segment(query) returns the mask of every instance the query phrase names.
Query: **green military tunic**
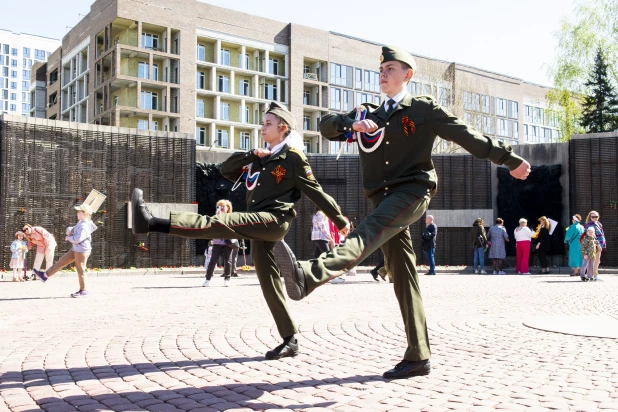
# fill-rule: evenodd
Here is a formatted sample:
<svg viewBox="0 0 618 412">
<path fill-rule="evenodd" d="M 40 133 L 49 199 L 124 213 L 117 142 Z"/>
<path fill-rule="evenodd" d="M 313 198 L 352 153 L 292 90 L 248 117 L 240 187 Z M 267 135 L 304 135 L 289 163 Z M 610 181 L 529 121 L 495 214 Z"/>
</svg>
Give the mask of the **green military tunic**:
<svg viewBox="0 0 618 412">
<path fill-rule="evenodd" d="M 379 127 L 378 131 L 370 134 L 363 134 L 358 140 L 364 193 L 372 202 L 374 210 L 350 235 L 344 244 L 315 259 L 300 263 L 304 272 L 308 292 L 359 264 L 379 247 L 383 250 L 387 267 L 393 278 L 395 291 L 404 321 L 408 344 L 404 359 L 412 361 L 424 360 L 430 358 L 430 349 L 409 226 L 424 215 L 431 198 L 437 189 L 437 176 L 430 156 L 437 136 L 455 142 L 476 157 L 507 166 L 512 170 L 518 167 L 524 160 L 514 154 L 509 146 L 486 137 L 445 110 L 430 97 L 413 97 L 407 93 L 394 109 L 388 115 L 383 105 L 366 105 L 365 119 L 373 120 Z M 357 110 L 347 114 L 324 116 L 320 126 L 321 135 L 331 140 L 345 140 L 350 137 L 357 114 Z"/>
<path fill-rule="evenodd" d="M 200 215 L 195 213 L 172 212 L 170 217 L 171 223 L 170 234 L 184 237 L 206 239 L 251 239 L 252 256 L 262 291 L 282 337 L 293 335 L 297 330 L 287 307 L 278 268 L 274 259 L 273 249 L 276 242 L 284 238 L 296 213 L 293 206 L 301 197 L 301 192 L 311 199 L 340 229 L 345 227 L 347 223 L 334 199 L 323 191 L 312 172 L 305 155 L 300 151 L 285 145 L 276 154 L 266 158 L 260 158 L 251 151 L 234 153 L 221 166 L 221 173 L 227 179 L 247 186 L 247 212 L 236 212 L 211 216 Z"/>
</svg>

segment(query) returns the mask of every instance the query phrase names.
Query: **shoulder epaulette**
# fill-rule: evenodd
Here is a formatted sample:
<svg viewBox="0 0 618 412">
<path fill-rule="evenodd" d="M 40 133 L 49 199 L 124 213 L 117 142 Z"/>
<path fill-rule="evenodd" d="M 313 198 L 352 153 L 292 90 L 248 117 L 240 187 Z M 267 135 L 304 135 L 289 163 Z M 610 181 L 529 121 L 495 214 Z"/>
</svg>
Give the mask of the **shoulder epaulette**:
<svg viewBox="0 0 618 412">
<path fill-rule="evenodd" d="M 292 152 L 298 155 L 302 158 L 306 158 L 306 157 L 305 153 L 301 150 L 295 147 L 290 147 L 289 150 L 289 152 Z"/>
</svg>

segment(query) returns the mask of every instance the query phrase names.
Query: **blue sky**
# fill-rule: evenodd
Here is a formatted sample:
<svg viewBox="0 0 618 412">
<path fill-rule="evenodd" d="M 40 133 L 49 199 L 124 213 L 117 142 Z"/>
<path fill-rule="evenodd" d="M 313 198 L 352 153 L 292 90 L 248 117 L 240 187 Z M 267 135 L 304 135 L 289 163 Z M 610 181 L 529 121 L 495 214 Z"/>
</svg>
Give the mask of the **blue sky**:
<svg viewBox="0 0 618 412">
<path fill-rule="evenodd" d="M 574 0 L 529 0 L 507 1 L 485 0 L 443 0 L 439 1 L 411 0 L 406 2 L 350 1 L 317 0 L 305 1 L 275 0 L 208 0 L 207 3 L 242 11 L 284 22 L 291 22 L 362 38 L 376 42 L 401 46 L 416 54 L 465 64 L 517 77 L 533 83 L 551 85 L 546 75 L 546 65 L 551 63 L 556 43 L 553 35 L 559 28 L 561 19 L 570 16 Z M 56 38 L 60 38 L 81 18 L 78 14 L 86 14 L 90 9 L 91 0 L 64 0 L 60 3 L 41 0 L 29 0 L 14 3 L 3 9 L 2 29 Z"/>
</svg>

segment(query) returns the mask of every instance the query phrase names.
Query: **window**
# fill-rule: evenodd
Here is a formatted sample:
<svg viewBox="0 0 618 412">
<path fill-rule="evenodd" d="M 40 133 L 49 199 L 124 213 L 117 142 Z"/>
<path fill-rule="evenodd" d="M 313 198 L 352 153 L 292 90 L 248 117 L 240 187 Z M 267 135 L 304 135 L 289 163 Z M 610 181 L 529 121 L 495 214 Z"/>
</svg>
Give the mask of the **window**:
<svg viewBox="0 0 618 412">
<path fill-rule="evenodd" d="M 491 113 L 491 97 L 486 95 L 482 95 L 481 98 L 482 108 L 482 112 L 485 113 Z"/>
<path fill-rule="evenodd" d="M 250 110 L 248 106 L 245 106 L 244 115 L 244 121 L 247 123 L 251 122 L 250 121 Z"/>
<path fill-rule="evenodd" d="M 22 103 L 22 112 L 25 113 L 23 112 L 28 112 L 30 109 L 30 107 L 28 103 Z"/>
<path fill-rule="evenodd" d="M 362 78 L 363 78 L 362 74 L 362 70 L 357 68 L 356 70 L 355 68 L 355 89 L 360 90 L 362 90 Z"/>
<path fill-rule="evenodd" d="M 37 60 L 45 60 L 46 56 L 46 52 L 43 50 L 41 50 L 35 49 L 35 54 L 34 58 Z"/>
<path fill-rule="evenodd" d="M 220 52 L 220 64 L 223 65 L 229 66 L 230 64 L 230 51 L 227 49 L 221 49 Z"/>
<path fill-rule="evenodd" d="M 489 116 L 483 116 L 483 132 L 491 134 L 493 134 L 493 117 Z"/>
<path fill-rule="evenodd" d="M 265 99 L 272 100 L 277 100 L 277 86 L 273 84 L 265 84 Z"/>
<path fill-rule="evenodd" d="M 24 58 L 23 60 L 22 67 L 26 68 L 27 66 L 28 59 Z"/>
<path fill-rule="evenodd" d="M 353 92 L 352 90 L 343 90 L 343 110 L 346 111 L 352 111 L 354 107 L 354 103 Z"/>
<path fill-rule="evenodd" d="M 474 114 L 473 117 L 473 125 L 476 129 L 477 130 L 482 130 L 482 124 L 481 115 L 479 114 Z"/>
<path fill-rule="evenodd" d="M 445 106 L 445 107 L 450 105 L 450 94 L 448 89 L 441 87 L 439 89 L 439 101 L 440 105 Z"/>
<path fill-rule="evenodd" d="M 303 104 L 308 105 L 310 105 L 310 91 L 308 90 L 303 90 Z"/>
<path fill-rule="evenodd" d="M 380 91 L 379 73 L 373 71 L 365 70 L 365 81 L 364 90 L 372 92 L 379 93 Z"/>
<path fill-rule="evenodd" d="M 13 67 L 17 67 L 17 60 L 15 59 L 11 59 L 11 66 Z"/>
<path fill-rule="evenodd" d="M 278 70 L 278 60 L 276 59 L 270 58 L 269 61 L 269 73 L 272 74 L 278 75 L 279 71 Z"/>
<path fill-rule="evenodd" d="M 29 81 L 22 81 L 22 90 L 29 90 Z"/>
<path fill-rule="evenodd" d="M 508 104 L 508 117 L 514 119 L 518 119 L 518 102 L 514 101 L 509 101 Z"/>
<path fill-rule="evenodd" d="M 30 70 L 23 70 L 23 77 L 26 78 L 30 78 Z"/>
<path fill-rule="evenodd" d="M 372 103 L 379 104 L 379 96 L 374 95 L 365 93 L 361 93 L 357 92 L 356 95 L 356 100 L 358 105 L 365 103 Z"/>
<path fill-rule="evenodd" d="M 229 115 L 229 111 L 230 107 L 229 103 L 220 103 L 220 120 L 230 121 Z"/>
<path fill-rule="evenodd" d="M 245 96 L 249 96 L 249 80 L 246 80 L 242 79 L 240 80 L 239 81 L 239 94 Z"/>
<path fill-rule="evenodd" d="M 137 128 L 140 130 L 148 130 L 148 121 L 146 120 L 138 120 Z"/>
<path fill-rule="evenodd" d="M 54 83 L 58 80 L 58 71 L 57 69 L 50 73 L 49 81 L 50 85 Z"/>
<path fill-rule="evenodd" d="M 543 136 L 543 141 L 546 142 L 551 142 L 552 138 L 552 130 L 548 128 L 542 128 Z"/>
<path fill-rule="evenodd" d="M 154 92 L 142 91 L 141 94 L 141 103 L 140 107 L 143 109 L 154 110 L 158 110 L 158 93 Z"/>
<path fill-rule="evenodd" d="M 544 124 L 544 111 L 542 108 L 538 108 L 537 107 L 533 108 L 533 123 L 538 124 Z"/>
<path fill-rule="evenodd" d="M 505 99 L 500 98 L 496 98 L 496 115 L 506 117 L 507 115 L 507 100 Z"/>
<path fill-rule="evenodd" d="M 341 110 L 341 89 L 335 88 L 331 88 L 330 91 L 330 108 L 333 109 L 337 110 Z"/>
<path fill-rule="evenodd" d="M 216 133 L 216 140 L 215 144 L 220 147 L 227 148 L 228 146 L 228 131 L 226 130 L 222 130 L 218 129 Z"/>
<path fill-rule="evenodd" d="M 352 67 L 338 64 L 332 62 L 330 66 L 331 70 L 330 82 L 337 85 L 349 87 L 351 88 L 353 83 L 352 75 L 353 75 Z"/>
<path fill-rule="evenodd" d="M 429 84 L 422 84 L 422 94 L 427 95 L 432 95 L 432 86 Z"/>
<path fill-rule="evenodd" d="M 248 132 L 240 132 L 240 149 L 247 150 L 250 148 L 250 133 Z"/>
<path fill-rule="evenodd" d="M 497 135 L 500 136 L 507 136 L 507 120 L 502 118 L 498 118 L 497 121 Z"/>
<path fill-rule="evenodd" d="M 200 145 L 201 146 L 205 145 L 205 132 L 206 134 L 205 128 L 201 127 L 196 127 L 196 132 L 195 137 L 196 141 L 196 145 Z"/>
<path fill-rule="evenodd" d="M 11 101 L 15 101 L 17 100 L 16 95 L 16 93 L 11 93 L 10 95 L 10 99 Z"/>
<path fill-rule="evenodd" d="M 158 64 L 153 64 L 152 73 L 152 80 L 158 81 Z"/>
<path fill-rule="evenodd" d="M 311 117 L 307 115 L 303 115 L 303 130 L 310 130 Z"/>
<path fill-rule="evenodd" d="M 538 142 L 540 137 L 540 131 L 538 126 L 532 126 L 532 133 L 533 141 Z"/>
<path fill-rule="evenodd" d="M 9 88 L 13 89 L 17 89 L 17 82 L 11 82 L 10 85 L 11 87 Z"/>
<path fill-rule="evenodd" d="M 157 131 L 158 129 L 158 121 L 152 121 L 152 130 Z"/>
<path fill-rule="evenodd" d="M 418 82 L 410 81 L 409 83 L 408 81 L 407 89 L 410 94 L 414 96 L 419 94 L 420 89 L 420 85 Z"/>
<path fill-rule="evenodd" d="M 526 105 L 524 105 L 524 121 L 530 123 L 532 123 L 533 119 L 532 110 L 532 106 Z"/>
<path fill-rule="evenodd" d="M 218 75 L 218 91 L 221 92 L 225 93 L 229 93 L 230 87 L 230 83 L 229 85 L 230 80 L 228 76 L 220 75 Z"/>
<path fill-rule="evenodd" d="M 519 139 L 518 125 L 519 125 L 517 120 L 514 120 L 513 123 L 513 132 L 512 137 L 516 139 Z"/>
<path fill-rule="evenodd" d="M 159 50 L 159 36 L 156 34 L 146 33 L 142 33 L 142 47 L 148 49 Z"/>
<path fill-rule="evenodd" d="M 239 54 L 239 67 L 249 70 L 249 54 L 245 53 L 247 54 Z M 243 65 L 243 61 L 244 59 L 244 63 Z"/>
<path fill-rule="evenodd" d="M 16 56 L 18 55 L 18 51 L 17 48 L 12 48 L 11 50 L 11 54 L 12 56 Z"/>
<path fill-rule="evenodd" d="M 29 58 L 30 56 L 30 48 L 24 47 L 23 48 L 23 57 Z"/>
<path fill-rule="evenodd" d="M 311 141 L 309 140 L 303 140 L 304 150 L 303 148 L 304 153 L 309 153 L 310 151 Z"/>
<path fill-rule="evenodd" d="M 197 55 L 196 57 L 198 61 L 205 61 L 205 46 L 202 44 L 198 44 L 197 47 Z"/>
<path fill-rule="evenodd" d="M 7 55 L 9 54 L 9 46 L 8 44 L 4 44 L 3 47 L 3 53 Z"/>
<path fill-rule="evenodd" d="M 16 106 L 15 104 L 11 104 L 10 106 L 9 104 L 9 110 L 15 112 L 16 110 Z"/>
<path fill-rule="evenodd" d="M 472 123 L 472 117 L 471 113 L 467 112 L 464 112 L 464 114 L 463 119 L 466 124 L 471 125 Z"/>
<path fill-rule="evenodd" d="M 144 62 L 138 62 L 138 78 L 145 79 L 149 79 L 149 67 L 148 63 Z"/>
<path fill-rule="evenodd" d="M 17 71 L 15 70 L 11 70 L 11 78 L 17 78 Z"/>
<path fill-rule="evenodd" d="M 524 127 L 524 138 L 527 142 L 529 135 L 529 126 L 525 124 Z"/>
<path fill-rule="evenodd" d="M 196 107 L 196 116 L 199 117 L 205 117 L 204 114 L 204 101 L 202 100 L 197 100 Z"/>
<path fill-rule="evenodd" d="M 196 87 L 199 89 L 205 89 L 205 73 L 203 72 L 197 72 L 196 79 Z"/>
</svg>

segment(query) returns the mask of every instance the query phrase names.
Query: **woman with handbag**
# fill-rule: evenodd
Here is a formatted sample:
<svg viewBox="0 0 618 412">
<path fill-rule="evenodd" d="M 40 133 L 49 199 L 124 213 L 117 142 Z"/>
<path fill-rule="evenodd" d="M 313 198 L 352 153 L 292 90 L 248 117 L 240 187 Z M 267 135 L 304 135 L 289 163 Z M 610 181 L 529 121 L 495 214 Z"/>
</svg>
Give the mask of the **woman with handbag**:
<svg viewBox="0 0 618 412">
<path fill-rule="evenodd" d="M 206 271 L 206 279 L 202 285 L 204 287 L 208 287 L 212 277 L 220 255 L 223 255 L 224 259 L 224 286 L 228 288 L 233 269 L 233 251 L 239 248 L 239 244 L 237 239 L 213 239 L 211 254 Z M 221 199 L 216 203 L 216 215 L 228 213 L 232 213 L 232 205 L 230 201 Z"/>
<path fill-rule="evenodd" d="M 581 216 L 579 214 L 575 214 L 572 218 L 572 225 L 568 229 L 565 235 L 564 241 L 568 246 L 568 261 L 569 265 L 573 270 L 572 276 L 580 276 L 583 258 L 581 253 L 580 238 L 584 232 L 584 227 L 580 224 L 581 220 Z"/>
</svg>

